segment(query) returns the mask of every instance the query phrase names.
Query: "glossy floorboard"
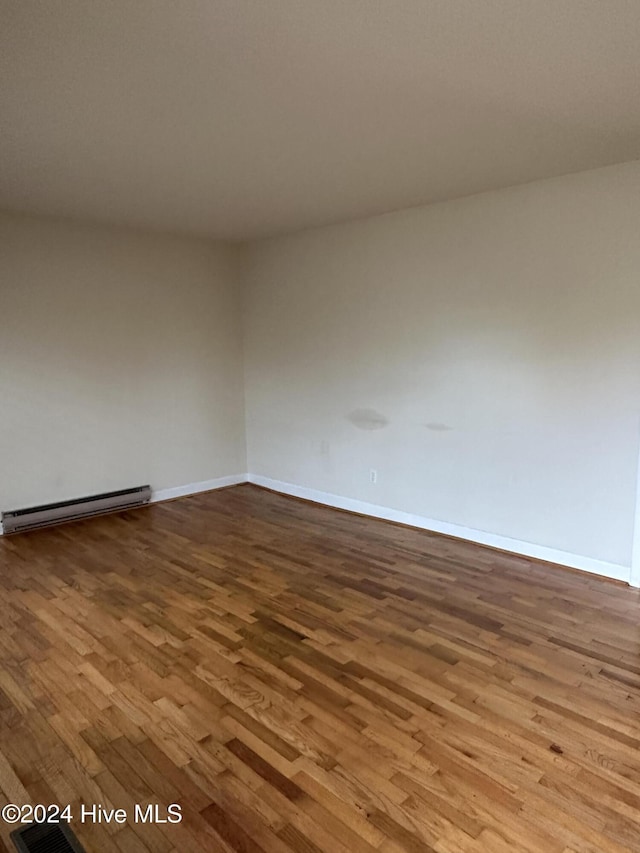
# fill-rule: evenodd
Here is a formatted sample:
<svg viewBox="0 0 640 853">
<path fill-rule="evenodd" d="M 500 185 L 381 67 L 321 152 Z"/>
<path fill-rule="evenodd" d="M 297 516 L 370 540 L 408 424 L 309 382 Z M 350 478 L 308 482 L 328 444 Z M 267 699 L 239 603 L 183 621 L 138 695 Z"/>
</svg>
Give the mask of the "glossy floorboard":
<svg viewBox="0 0 640 853">
<path fill-rule="evenodd" d="M 185 819 L 179 824 L 72 824 L 89 852 L 106 853 L 229 851 L 288 853 L 455 852 L 596 853 L 640 850 L 640 595 L 626 587 L 469 544 L 308 504 L 245 485 L 127 513 L 0 540 L 0 787 L 4 803 L 70 803 L 76 816 L 82 803 L 133 810 L 134 803 L 182 804 Z"/>
</svg>

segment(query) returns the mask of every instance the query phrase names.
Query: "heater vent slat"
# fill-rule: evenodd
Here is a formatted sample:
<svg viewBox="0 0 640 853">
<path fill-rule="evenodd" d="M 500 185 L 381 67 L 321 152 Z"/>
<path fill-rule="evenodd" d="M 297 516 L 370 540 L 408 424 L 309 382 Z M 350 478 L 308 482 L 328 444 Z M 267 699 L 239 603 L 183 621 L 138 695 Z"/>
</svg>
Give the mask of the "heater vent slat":
<svg viewBox="0 0 640 853">
<path fill-rule="evenodd" d="M 151 489 L 149 485 L 138 487 L 28 508 L 8 511 L 1 514 L 2 527 L 5 534 L 20 532 L 64 522 L 81 519 L 110 512 L 119 511 L 144 505 L 151 500 Z"/>
</svg>

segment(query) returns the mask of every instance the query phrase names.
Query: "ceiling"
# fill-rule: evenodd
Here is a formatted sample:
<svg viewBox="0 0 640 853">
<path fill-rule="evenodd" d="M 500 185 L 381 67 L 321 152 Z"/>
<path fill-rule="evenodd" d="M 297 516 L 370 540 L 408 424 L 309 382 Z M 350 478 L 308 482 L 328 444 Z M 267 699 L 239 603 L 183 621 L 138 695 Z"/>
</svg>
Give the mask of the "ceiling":
<svg viewBox="0 0 640 853">
<path fill-rule="evenodd" d="M 235 239 L 248 239 L 464 195 L 640 157 L 640 2 L 634 0 L 151 0 L 0 0 L 0 207 Z"/>
</svg>

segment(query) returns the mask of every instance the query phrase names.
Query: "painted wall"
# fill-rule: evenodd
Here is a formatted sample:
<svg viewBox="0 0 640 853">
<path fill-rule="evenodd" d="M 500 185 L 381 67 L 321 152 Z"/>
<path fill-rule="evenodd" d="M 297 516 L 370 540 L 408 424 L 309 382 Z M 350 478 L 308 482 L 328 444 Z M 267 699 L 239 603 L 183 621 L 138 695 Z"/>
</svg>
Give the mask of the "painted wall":
<svg viewBox="0 0 640 853">
<path fill-rule="evenodd" d="M 627 567 L 631 560 L 640 414 L 640 163 L 631 163 L 252 244 L 244 255 L 245 378 L 249 469 L 252 474 Z M 377 484 L 370 483 L 370 469 L 377 470 Z"/>
<path fill-rule="evenodd" d="M 161 489 L 246 472 L 237 259 L 232 250 L 202 241 L 2 214 L 0 226 L 0 509 L 14 508 L 142 484 Z"/>
</svg>

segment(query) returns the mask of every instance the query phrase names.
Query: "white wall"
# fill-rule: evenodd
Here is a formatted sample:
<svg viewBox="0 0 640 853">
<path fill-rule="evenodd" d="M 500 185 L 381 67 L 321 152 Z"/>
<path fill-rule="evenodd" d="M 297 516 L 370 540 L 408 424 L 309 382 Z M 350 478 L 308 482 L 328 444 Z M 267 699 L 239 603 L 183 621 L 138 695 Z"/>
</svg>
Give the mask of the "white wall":
<svg viewBox="0 0 640 853">
<path fill-rule="evenodd" d="M 0 215 L 0 509 L 8 509 L 148 483 L 157 490 L 246 472 L 237 258 L 232 250 L 202 241 L 7 215 Z"/>
<path fill-rule="evenodd" d="M 250 472 L 310 495 L 372 504 L 443 529 L 478 531 L 530 545 L 567 553 L 567 562 L 626 578 L 631 558 L 640 418 L 640 163 L 633 163 L 252 244 L 242 250 L 245 337 L 244 396 L 237 250 L 204 241 L 0 214 L 0 510 L 150 482 L 157 491 Z M 244 404 L 247 408 L 248 466 L 244 438 Z M 371 468 L 378 470 L 378 484 L 368 482 Z"/>
<path fill-rule="evenodd" d="M 640 415 L 640 162 L 565 177 L 254 244 L 245 254 L 245 372 L 249 471 L 256 475 L 586 557 L 628 567 L 631 559 Z M 378 484 L 368 482 L 371 468 L 378 470 Z"/>
</svg>

